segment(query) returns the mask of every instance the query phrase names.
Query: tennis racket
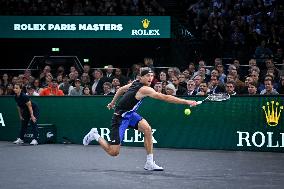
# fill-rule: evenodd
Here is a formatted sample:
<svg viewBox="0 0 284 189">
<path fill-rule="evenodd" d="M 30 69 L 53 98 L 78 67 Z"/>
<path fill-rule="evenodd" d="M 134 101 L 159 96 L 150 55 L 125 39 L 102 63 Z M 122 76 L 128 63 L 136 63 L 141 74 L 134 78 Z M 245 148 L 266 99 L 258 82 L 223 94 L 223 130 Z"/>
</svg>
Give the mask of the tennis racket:
<svg viewBox="0 0 284 189">
<path fill-rule="evenodd" d="M 197 103 L 198 105 L 203 103 L 206 102 L 211 102 L 209 101 L 213 102 L 211 101 L 218 102 L 228 100 L 230 99 L 230 95 L 226 93 L 218 93 L 214 94 L 209 94 L 205 99 L 201 101 L 197 101 Z"/>
</svg>

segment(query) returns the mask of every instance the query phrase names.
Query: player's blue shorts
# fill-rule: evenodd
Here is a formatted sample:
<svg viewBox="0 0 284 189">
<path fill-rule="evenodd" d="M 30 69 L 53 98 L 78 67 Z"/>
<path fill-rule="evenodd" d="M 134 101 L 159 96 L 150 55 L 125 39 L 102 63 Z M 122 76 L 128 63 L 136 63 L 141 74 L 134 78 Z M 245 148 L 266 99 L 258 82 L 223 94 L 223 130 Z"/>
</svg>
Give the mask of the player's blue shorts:
<svg viewBox="0 0 284 189">
<path fill-rule="evenodd" d="M 122 140 L 123 142 L 125 130 L 129 127 L 134 129 L 138 129 L 138 123 L 143 119 L 140 115 L 133 111 L 129 111 L 131 112 L 123 113 L 125 114 L 121 115 L 114 114 L 112 118 L 112 122 L 111 139 L 111 143 L 112 145 L 116 145 L 121 144 Z"/>
</svg>

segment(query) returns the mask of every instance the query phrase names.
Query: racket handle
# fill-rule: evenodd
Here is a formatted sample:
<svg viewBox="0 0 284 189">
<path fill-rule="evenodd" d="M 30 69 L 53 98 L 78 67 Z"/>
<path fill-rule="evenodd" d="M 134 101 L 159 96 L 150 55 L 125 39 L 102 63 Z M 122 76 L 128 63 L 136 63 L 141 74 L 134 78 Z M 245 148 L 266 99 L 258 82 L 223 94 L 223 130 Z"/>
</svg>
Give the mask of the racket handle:
<svg viewBox="0 0 284 189">
<path fill-rule="evenodd" d="M 199 105 L 203 103 L 203 101 L 197 101 L 197 105 Z"/>
<path fill-rule="evenodd" d="M 202 104 L 203 101 L 197 101 L 197 105 Z M 192 107 L 192 105 L 189 106 Z"/>
</svg>

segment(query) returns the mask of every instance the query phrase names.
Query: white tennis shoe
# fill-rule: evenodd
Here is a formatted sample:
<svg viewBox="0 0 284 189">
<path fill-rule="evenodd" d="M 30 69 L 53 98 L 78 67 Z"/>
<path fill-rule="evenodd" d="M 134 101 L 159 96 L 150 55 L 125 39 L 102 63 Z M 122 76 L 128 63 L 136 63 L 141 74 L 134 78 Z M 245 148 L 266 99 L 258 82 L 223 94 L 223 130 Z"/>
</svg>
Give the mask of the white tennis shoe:
<svg viewBox="0 0 284 189">
<path fill-rule="evenodd" d="M 92 128 L 88 134 L 84 136 L 86 137 L 83 138 L 83 145 L 86 146 L 92 141 L 95 140 L 95 134 L 98 134 L 98 132 L 97 128 Z"/>
<path fill-rule="evenodd" d="M 17 140 L 12 143 L 17 144 L 23 144 L 24 142 L 22 139 L 18 138 L 17 139 Z"/>
<path fill-rule="evenodd" d="M 31 145 L 38 145 L 38 143 L 36 139 L 33 139 L 30 144 Z"/>
<path fill-rule="evenodd" d="M 150 162 L 147 161 L 144 167 L 145 170 L 152 171 L 163 171 L 164 170 L 163 167 L 158 166 L 155 162 L 156 161 Z"/>
</svg>

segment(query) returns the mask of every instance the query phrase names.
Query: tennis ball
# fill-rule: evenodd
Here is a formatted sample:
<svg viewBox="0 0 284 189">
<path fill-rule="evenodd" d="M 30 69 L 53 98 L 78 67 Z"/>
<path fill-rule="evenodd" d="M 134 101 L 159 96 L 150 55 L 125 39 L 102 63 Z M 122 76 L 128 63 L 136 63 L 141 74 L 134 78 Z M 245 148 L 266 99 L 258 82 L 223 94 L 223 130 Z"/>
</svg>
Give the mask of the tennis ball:
<svg viewBox="0 0 284 189">
<path fill-rule="evenodd" d="M 186 115 L 190 115 L 191 114 L 191 110 L 187 108 L 187 109 L 184 110 L 184 114 Z"/>
</svg>

